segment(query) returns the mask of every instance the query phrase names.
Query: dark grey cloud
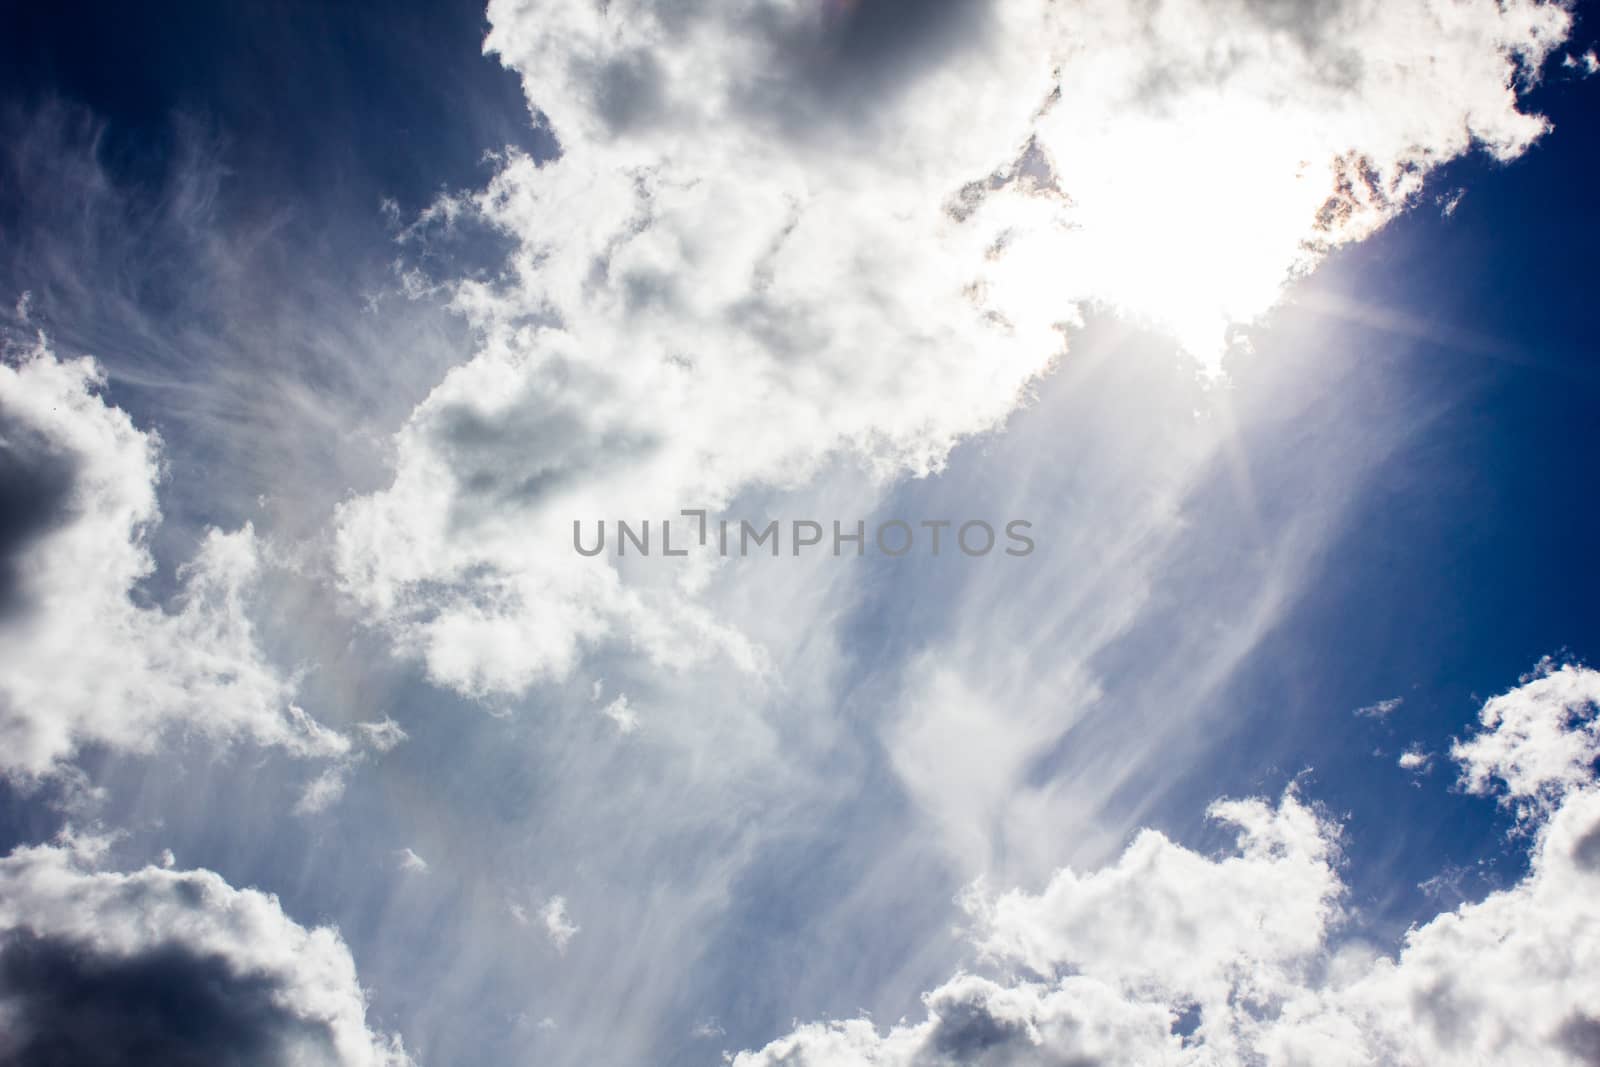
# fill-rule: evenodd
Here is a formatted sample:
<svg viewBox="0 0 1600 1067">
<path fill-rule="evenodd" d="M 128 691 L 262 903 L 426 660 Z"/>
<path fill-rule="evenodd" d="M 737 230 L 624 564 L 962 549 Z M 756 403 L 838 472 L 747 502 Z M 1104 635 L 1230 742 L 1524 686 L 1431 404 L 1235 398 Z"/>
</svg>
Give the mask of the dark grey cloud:
<svg viewBox="0 0 1600 1067">
<path fill-rule="evenodd" d="M 7 1021 L 0 1039 L 0 1067 L 263 1067 L 294 1062 L 310 1053 L 310 1061 L 338 1062 L 330 1026 L 298 1017 L 281 1002 L 281 979 L 275 975 L 240 973 L 228 959 L 173 943 L 130 956 L 108 956 L 65 939 L 18 930 L 0 943 L 0 1017 Z"/>
<path fill-rule="evenodd" d="M 937 1022 L 916 1060 L 918 1067 L 1039 1067 L 1047 1063 L 1052 1067 L 1101 1067 L 1099 1058 L 1064 1050 L 1052 1041 L 1044 1046 L 1037 1044 L 1026 1018 L 998 1016 L 991 1009 L 986 995 L 968 988 L 957 995 L 946 994 L 934 997 L 929 1006 L 937 1013 Z M 1071 1020 L 1056 1020 L 1058 1026 L 1071 1027 Z"/>
<path fill-rule="evenodd" d="M 333 927 L 303 928 L 284 912 L 277 898 L 253 889 L 236 889 L 214 872 L 150 866 L 124 873 L 98 869 L 111 842 L 64 831 L 55 845 L 21 847 L 0 859 L 0 1067 L 119 1067 L 136 1064 L 193 1067 L 413 1067 L 397 1035 L 374 1032 L 366 1024 L 366 996 L 348 948 Z"/>
<path fill-rule="evenodd" d="M 598 68 L 595 74 L 598 110 L 613 132 L 619 133 L 649 121 L 657 116 L 664 87 L 664 77 L 654 53 L 641 49 L 637 49 L 623 55 L 613 57 Z"/>
<path fill-rule="evenodd" d="M 1600 1019 L 1584 1014 L 1575 1014 L 1564 1023 L 1557 1036 L 1560 1046 L 1581 1063 L 1600 1067 Z"/>
<path fill-rule="evenodd" d="M 769 113 L 793 133 L 841 122 L 869 121 L 924 76 L 969 48 L 979 46 L 988 35 L 991 8 L 987 0 L 827 0 L 822 20 L 771 8 L 761 10 L 752 29 L 766 42 L 774 61 L 766 76 L 743 97 L 753 114 Z"/>
<path fill-rule="evenodd" d="M 835 14 L 827 20 L 813 56 L 815 74 L 829 77 L 833 86 L 842 81 L 868 81 L 905 72 L 922 63 L 935 62 L 970 39 L 974 31 L 982 30 L 988 6 L 985 0 L 845 0 L 830 5 Z"/>
<path fill-rule="evenodd" d="M 767 62 L 735 88 L 729 98 L 748 120 L 803 139 L 819 130 L 871 124 L 923 76 L 989 38 L 991 0 L 816 0 L 814 6 L 769 2 L 733 14 L 736 32 L 761 47 Z M 655 123 L 672 123 L 674 83 L 653 49 L 633 47 L 599 59 L 572 59 L 568 75 L 592 94 L 592 108 L 611 136 L 624 135 Z M 673 48 L 688 48 L 694 30 L 727 14 L 692 0 L 667 0 L 611 17 L 649 19 Z"/>
<path fill-rule="evenodd" d="M 1573 857 L 1579 866 L 1592 873 L 1600 874 L 1600 823 L 1597 823 L 1582 835 L 1573 847 Z"/>
<path fill-rule="evenodd" d="M 996 1018 L 982 998 L 957 1000 L 938 1004 L 939 1020 L 929 1040 L 930 1047 L 938 1054 L 939 1061 L 965 1064 L 994 1062 L 994 1056 L 1004 1056 L 1006 1047 L 1019 1043 L 1028 1044 L 1026 1027 L 1021 1020 Z"/>
<path fill-rule="evenodd" d="M 66 523 L 72 517 L 73 488 L 79 463 L 54 440 L 20 419 L 0 403 L 0 618 L 13 614 L 21 605 L 21 556 L 35 541 Z"/>
</svg>

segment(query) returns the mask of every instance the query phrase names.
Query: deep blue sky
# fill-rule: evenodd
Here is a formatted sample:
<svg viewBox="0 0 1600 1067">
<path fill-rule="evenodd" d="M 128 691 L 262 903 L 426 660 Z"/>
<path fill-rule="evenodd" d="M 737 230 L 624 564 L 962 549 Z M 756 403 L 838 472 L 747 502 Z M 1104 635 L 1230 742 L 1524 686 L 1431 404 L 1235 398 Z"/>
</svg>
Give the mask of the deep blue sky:
<svg viewBox="0 0 1600 1067">
<path fill-rule="evenodd" d="M 370 211 L 376 195 L 394 197 L 408 214 L 425 205 L 438 191 L 475 185 L 489 173 L 480 163 L 483 152 L 511 145 L 541 151 L 549 144 L 532 130 L 517 79 L 480 53 L 485 24 L 482 4 L 464 0 L 393 4 L 370 2 L 326 4 L 305 0 L 211 4 L 181 1 L 155 6 L 113 4 L 11 4 L 0 20 L 0 98 L 25 109 L 55 97 L 83 105 L 108 123 L 103 155 L 125 179 L 158 182 L 173 145 L 173 119 L 180 117 L 200 123 L 226 139 L 239 197 L 291 198 L 328 214 Z"/>
</svg>

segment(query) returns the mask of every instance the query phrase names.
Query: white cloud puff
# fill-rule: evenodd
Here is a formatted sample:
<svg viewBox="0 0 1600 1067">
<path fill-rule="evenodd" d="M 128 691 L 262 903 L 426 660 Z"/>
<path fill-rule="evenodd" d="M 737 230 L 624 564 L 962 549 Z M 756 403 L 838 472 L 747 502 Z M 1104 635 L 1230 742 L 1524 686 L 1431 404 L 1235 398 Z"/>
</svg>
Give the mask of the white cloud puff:
<svg viewBox="0 0 1600 1067">
<path fill-rule="evenodd" d="M 293 809 L 296 814 L 309 816 L 323 813 L 336 803 L 344 794 L 347 784 L 345 766 L 335 765 L 324 769 L 305 786 L 295 804 Z"/>
<path fill-rule="evenodd" d="M 755 670 L 764 660 L 665 571 L 576 558 L 569 539 L 573 520 L 673 517 L 681 507 L 718 508 L 749 487 L 792 487 L 843 455 L 886 477 L 937 470 L 956 441 L 999 425 L 1064 349 L 1063 332 L 1095 305 L 1162 326 L 1213 367 L 1234 324 L 1253 321 L 1330 248 L 1364 237 L 1415 199 L 1429 170 L 1479 144 L 1502 160 L 1518 155 L 1547 125 L 1518 109 L 1517 87 L 1533 78 L 1571 23 L 1563 6 L 1526 0 L 1283 3 L 1255 0 L 887 5 L 747 0 L 701 8 L 620 0 L 495 0 L 486 45 L 515 71 L 562 145 L 554 161 L 511 155 L 482 194 L 444 201 L 414 229 L 419 235 L 473 210 L 516 242 L 508 280 L 456 282 L 453 302 L 483 337 L 475 358 L 449 373 L 396 436 L 394 483 L 343 505 L 338 518 L 338 566 L 352 600 L 440 682 L 472 695 L 517 691 L 569 673 L 587 648 L 616 640 L 668 665 L 724 654 Z"/>
<path fill-rule="evenodd" d="M 1600 58 L 1592 48 L 1580 56 L 1576 56 L 1570 53 L 1564 56 L 1562 63 L 1563 68 L 1569 71 L 1581 71 L 1579 77 L 1588 77 L 1600 71 Z"/>
<path fill-rule="evenodd" d="M 1289 792 L 1275 807 L 1260 801 L 1228 802 L 1212 811 L 1240 831 L 1233 853 L 1207 858 L 1148 830 L 1109 868 L 1087 874 L 1061 870 L 1039 893 L 976 894 L 972 906 L 982 956 L 1001 970 L 1000 980 L 961 974 L 924 997 L 928 1019 L 880 1031 L 868 1020 L 810 1024 L 733 1063 L 824 1067 L 957 1064 L 1244 1065 L 1323 1067 L 1593 1063 L 1600 1044 L 1600 798 L 1588 729 L 1600 674 L 1581 668 L 1548 669 L 1484 707 L 1484 732 L 1456 749 L 1469 788 L 1539 801 L 1548 817 L 1533 828 L 1531 870 L 1519 883 L 1412 928 L 1395 957 L 1381 956 L 1340 938 L 1342 882 L 1337 873 L 1337 829 Z"/>
<path fill-rule="evenodd" d="M 569 918 L 565 897 L 560 896 L 551 896 L 539 912 L 547 936 L 558 952 L 564 952 L 572 939 L 582 929 Z"/>
<path fill-rule="evenodd" d="M 57 845 L 20 848 L 0 860 L 0 1060 L 7 1062 L 92 1062 L 113 1065 L 144 1063 L 261 1062 L 352 1067 L 404 1067 L 412 1062 L 398 1039 L 369 1030 L 364 996 L 349 949 L 332 928 L 305 929 L 285 915 L 275 897 L 250 889 L 236 889 L 210 870 L 178 871 L 151 866 L 128 874 L 96 870 L 94 841 L 71 838 Z"/>
<path fill-rule="evenodd" d="M 1415 773 L 1425 772 L 1431 766 L 1432 756 L 1419 745 L 1414 744 L 1406 749 L 1397 759 L 1397 764 L 1401 769 Z"/>
<path fill-rule="evenodd" d="M 261 657 L 246 607 L 260 564 L 252 528 L 207 532 L 194 557 L 179 570 L 180 587 L 171 610 L 137 603 L 132 594 L 155 569 L 145 538 L 160 516 L 156 500 L 161 442 L 100 397 L 101 374 L 92 359 L 60 360 L 41 346 L 16 364 L 0 366 L 0 491 L 19 497 L 27 511 L 8 521 L 0 549 L 4 603 L 0 605 L 0 773 L 34 776 L 50 773 L 85 742 L 148 752 L 164 730 L 177 729 L 222 740 L 246 738 L 304 755 L 335 756 L 349 750 L 348 740 L 318 724 L 292 703 L 293 686 Z"/>
<path fill-rule="evenodd" d="M 1546 660 L 1520 687 L 1487 702 L 1480 713 L 1482 733 L 1452 746 L 1452 757 L 1462 765 L 1464 787 L 1475 793 L 1490 793 L 1497 781 L 1506 787 L 1501 799 L 1527 819 L 1554 809 L 1570 792 L 1592 784 L 1600 747 L 1600 672 L 1576 665 L 1556 666 Z"/>
<path fill-rule="evenodd" d="M 601 709 L 601 714 L 613 723 L 618 733 L 625 735 L 635 732 L 639 727 L 639 717 L 637 711 L 631 706 L 626 694 L 620 694 Z"/>
</svg>

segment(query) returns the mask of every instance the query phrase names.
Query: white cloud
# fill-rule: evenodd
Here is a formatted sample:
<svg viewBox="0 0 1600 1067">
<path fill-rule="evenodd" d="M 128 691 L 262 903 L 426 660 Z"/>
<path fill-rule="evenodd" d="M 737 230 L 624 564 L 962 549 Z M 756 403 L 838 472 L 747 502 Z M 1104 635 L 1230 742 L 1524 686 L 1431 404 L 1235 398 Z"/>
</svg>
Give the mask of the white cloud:
<svg viewBox="0 0 1600 1067">
<path fill-rule="evenodd" d="M 1542 119 L 1518 111 L 1516 85 L 1531 79 L 1571 22 L 1563 7 L 1524 0 L 1444 5 L 1422 0 L 1361 7 L 1169 0 L 1146 10 L 1104 0 L 933 6 L 892 27 L 864 7 L 758 0 L 694 10 L 643 4 L 494 2 L 487 45 L 515 71 L 562 143 L 560 159 L 539 162 L 512 154 L 482 194 L 441 202 L 415 233 L 474 210 L 517 241 L 511 283 L 456 282 L 453 302 L 484 337 L 474 360 L 451 371 L 396 436 L 393 484 L 341 507 L 337 564 L 350 597 L 438 682 L 474 695 L 516 691 L 569 673 L 587 649 L 616 640 L 660 664 L 683 665 L 721 654 L 757 670 L 763 657 L 693 596 L 688 568 L 628 569 L 572 555 L 573 519 L 671 517 L 684 507 L 718 508 L 749 487 L 794 487 L 840 456 L 888 477 L 939 469 L 954 442 L 1000 424 L 1063 350 L 1063 331 L 1093 305 L 1159 324 L 1214 367 L 1232 324 L 1252 322 L 1329 249 L 1367 235 L 1415 199 L 1429 170 L 1477 144 L 1509 160 L 1546 129 Z"/>
<path fill-rule="evenodd" d="M 1564 69 L 1575 71 L 1581 71 L 1580 77 L 1588 77 L 1600 71 L 1600 57 L 1592 49 L 1579 56 L 1569 53 L 1564 56 L 1562 63 Z"/>
<path fill-rule="evenodd" d="M 563 896 L 551 896 L 539 912 L 547 935 L 552 944 L 558 951 L 564 953 L 572 938 L 582 929 L 572 922 L 567 912 L 567 905 Z"/>
<path fill-rule="evenodd" d="M 1359 717 L 1379 719 L 1385 719 L 1395 712 L 1403 703 L 1403 698 L 1395 697 L 1376 702 L 1356 709 L 1354 714 Z"/>
<path fill-rule="evenodd" d="M 1123 985 L 1160 987 L 1179 1003 L 1223 1004 L 1241 982 L 1271 989 L 1286 980 L 1300 960 L 1320 946 L 1325 929 L 1337 916 L 1341 887 L 1332 865 L 1336 854 L 1336 832 L 1290 792 L 1276 807 L 1257 800 L 1214 804 L 1210 815 L 1238 831 L 1237 854 L 1213 861 L 1176 845 L 1155 830 L 1141 833 L 1114 866 L 1083 876 L 1064 869 L 1038 895 L 1010 891 L 992 902 L 976 901 L 985 929 L 980 945 L 987 954 L 1016 962 L 1038 973 L 1050 973 L 1067 958 L 1088 973 Z"/>
<path fill-rule="evenodd" d="M 1505 785 L 1500 802 L 1515 809 L 1524 820 L 1552 811 L 1571 792 L 1592 785 L 1600 747 L 1600 672 L 1576 665 L 1556 666 L 1547 659 L 1518 687 L 1485 703 L 1479 717 L 1484 731 L 1452 746 L 1451 756 L 1462 765 L 1462 783 L 1471 793 L 1490 793 L 1497 781 Z"/>
<path fill-rule="evenodd" d="M 1400 755 L 1396 764 L 1403 770 L 1419 773 L 1428 769 L 1431 764 L 1432 756 L 1419 745 L 1412 745 Z"/>
<path fill-rule="evenodd" d="M 1429 897 L 1451 906 L 1464 901 L 1469 897 L 1463 887 L 1474 873 L 1473 869 L 1453 864 L 1447 864 L 1439 872 L 1418 884 L 1418 889 Z"/>
<path fill-rule="evenodd" d="M 401 726 L 390 717 L 379 721 L 354 723 L 356 741 L 368 751 L 349 750 L 321 771 L 306 784 L 293 809 L 299 815 L 316 815 L 325 812 L 343 797 L 351 772 L 369 758 L 370 752 L 387 753 L 409 738 Z"/>
<path fill-rule="evenodd" d="M 763 1049 L 734 1057 L 739 1067 L 784 1063 L 796 1067 L 1061 1063 L 1331 1067 L 1593 1062 L 1600 1022 L 1593 1005 L 1600 994 L 1600 794 L 1591 760 L 1584 775 L 1571 774 L 1573 747 L 1554 744 L 1569 734 L 1578 750 L 1589 744 L 1595 672 L 1565 667 L 1544 672 L 1484 707 L 1484 732 L 1456 749 L 1471 789 L 1487 792 L 1496 781 L 1509 797 L 1541 799 L 1529 874 L 1513 886 L 1448 911 L 1409 932 L 1395 957 L 1383 956 L 1339 936 L 1343 917 L 1336 828 L 1289 792 L 1275 806 L 1259 801 L 1227 802 L 1212 810 L 1240 833 L 1233 852 L 1208 858 L 1145 830 L 1113 865 L 1089 874 L 1060 870 L 1041 891 L 972 895 L 976 943 L 999 979 L 960 974 L 924 997 L 929 1017 L 879 1030 L 868 1020 L 803 1025 Z"/>
<path fill-rule="evenodd" d="M 341 764 L 326 768 L 307 784 L 294 806 L 294 813 L 302 815 L 316 815 L 325 811 L 341 798 L 345 790 L 347 768 Z"/>
<path fill-rule="evenodd" d="M 398 851 L 399 861 L 399 868 L 403 871 L 410 873 L 426 873 L 430 865 L 419 855 L 409 847 L 404 847 Z"/>
<path fill-rule="evenodd" d="M 68 1059 L 84 1051 L 107 1063 L 159 1060 L 215 1062 L 250 1047 L 276 1062 L 339 1064 L 345 1067 L 400 1067 L 411 1062 L 398 1038 L 377 1033 L 367 1027 L 365 997 L 349 950 L 331 927 L 305 929 L 285 915 L 275 897 L 250 889 L 235 889 L 214 872 L 147 868 L 127 874 L 93 869 L 97 852 L 68 841 L 58 845 L 19 848 L 0 861 L 0 950 L 6 964 L 0 987 L 0 1060 L 29 1063 L 42 1047 Z M 187 997 L 185 1005 L 212 1011 L 207 1027 L 151 1028 L 174 997 Z"/>
<path fill-rule="evenodd" d="M 207 531 L 194 557 L 179 570 L 180 587 L 172 610 L 135 603 L 132 593 L 155 570 L 145 539 L 160 519 L 155 488 L 160 474 L 160 442 L 99 396 L 101 372 L 90 359 L 60 360 L 41 345 L 15 365 L 0 364 L 0 446 L 6 477 L 22 480 L 33 515 L 27 535 L 2 545 L 6 604 L 0 614 L 0 773 L 35 777 L 57 771 L 83 743 L 102 743 L 133 751 L 150 751 L 164 730 L 179 730 L 220 740 L 247 739 L 309 756 L 340 756 L 350 743 L 293 705 L 294 686 L 261 657 L 247 607 L 261 565 L 252 528 Z"/>
<path fill-rule="evenodd" d="M 633 733 L 640 726 L 637 712 L 631 707 L 626 694 L 621 694 L 601 709 L 601 714 L 612 721 L 619 733 L 625 735 Z"/>
</svg>

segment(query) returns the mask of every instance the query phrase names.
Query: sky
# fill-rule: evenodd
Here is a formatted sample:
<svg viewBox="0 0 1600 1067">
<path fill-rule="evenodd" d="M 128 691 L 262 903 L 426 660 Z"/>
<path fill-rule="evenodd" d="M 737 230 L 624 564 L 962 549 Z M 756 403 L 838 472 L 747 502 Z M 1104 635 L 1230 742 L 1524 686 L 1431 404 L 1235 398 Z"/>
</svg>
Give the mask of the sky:
<svg viewBox="0 0 1600 1067">
<path fill-rule="evenodd" d="M 1542 0 L 930 0 L 311 4 L 12 6 L 0 21 L 0 1064 L 1158 1065 L 1600 1064 L 1600 693 L 1594 429 L 1600 383 L 1592 314 L 1598 46 L 1586 8 Z"/>
</svg>

